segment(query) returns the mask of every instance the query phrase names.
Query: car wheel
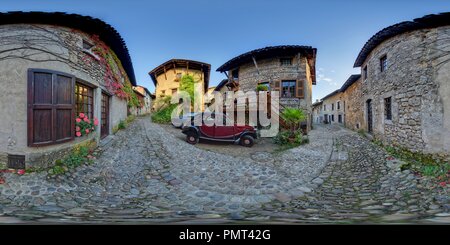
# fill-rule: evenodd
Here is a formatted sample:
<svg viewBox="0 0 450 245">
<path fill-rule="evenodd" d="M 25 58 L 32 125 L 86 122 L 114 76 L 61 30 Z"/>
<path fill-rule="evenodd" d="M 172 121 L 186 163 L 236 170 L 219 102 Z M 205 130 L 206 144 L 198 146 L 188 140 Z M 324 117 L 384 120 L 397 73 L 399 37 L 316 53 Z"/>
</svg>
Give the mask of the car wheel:
<svg viewBox="0 0 450 245">
<path fill-rule="evenodd" d="M 193 132 L 188 132 L 187 135 L 186 139 L 187 143 L 194 145 L 198 143 L 199 142 L 199 138 L 197 133 Z"/>
<path fill-rule="evenodd" d="M 252 147 L 254 144 L 254 139 L 253 137 L 249 135 L 246 135 L 242 137 L 240 141 L 241 145 L 247 147 Z"/>
</svg>

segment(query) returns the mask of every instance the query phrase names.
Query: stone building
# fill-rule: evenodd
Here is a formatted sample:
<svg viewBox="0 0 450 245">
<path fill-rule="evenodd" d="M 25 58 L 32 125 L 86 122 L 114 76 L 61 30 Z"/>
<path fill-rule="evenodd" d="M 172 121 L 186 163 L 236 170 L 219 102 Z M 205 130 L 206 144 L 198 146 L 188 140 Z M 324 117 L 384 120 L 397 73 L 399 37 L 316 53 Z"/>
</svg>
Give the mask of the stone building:
<svg viewBox="0 0 450 245">
<path fill-rule="evenodd" d="M 269 91 L 271 90 L 280 92 L 280 103 L 282 107 L 293 107 L 303 109 L 308 116 L 307 129 L 310 129 L 312 113 L 311 109 L 312 101 L 312 86 L 316 84 L 316 74 L 315 69 L 316 55 L 317 49 L 308 46 L 288 45 L 276 46 L 257 49 L 238 56 L 230 60 L 218 68 L 217 71 L 225 73 L 228 79 L 224 85 L 228 90 L 255 91 L 258 85 L 267 86 Z"/>
<path fill-rule="evenodd" d="M 362 103 L 361 96 L 361 75 L 351 75 L 341 88 L 340 91 L 342 95 L 341 97 L 343 102 L 342 102 L 344 113 L 344 125 L 348 128 L 358 131 L 358 130 L 365 129 L 365 125 L 364 112 L 361 108 Z"/>
<path fill-rule="evenodd" d="M 136 84 L 132 63 L 125 42 L 114 28 L 99 19 L 74 14 L 33 12 L 0 13 L 0 85 L 1 89 L 0 104 L 0 114 L 4 116 L 0 122 L 0 162 L 7 162 L 17 168 L 33 166 L 42 167 L 51 165 L 55 160 L 60 159 L 77 144 L 98 143 L 100 139 L 107 136 L 120 121 L 126 119 L 129 93 Z M 95 132 L 83 137 L 77 137 L 76 118 L 81 113 L 85 114 L 91 122 L 98 118 L 98 125 Z"/>
<path fill-rule="evenodd" d="M 318 123 L 323 123 L 324 119 L 323 110 L 323 105 L 322 101 L 317 100 L 316 102 L 312 104 L 312 117 L 313 123 L 320 124 Z"/>
<path fill-rule="evenodd" d="M 150 91 L 145 87 L 141 86 L 137 85 L 139 86 L 135 86 L 133 89 L 143 95 L 143 105 L 140 112 L 141 112 L 141 115 L 146 115 L 152 112 L 152 95 Z"/>
<path fill-rule="evenodd" d="M 210 64 L 205 63 L 191 60 L 177 59 L 172 59 L 160 65 L 149 72 L 149 74 L 155 86 L 155 92 L 156 100 L 154 103 L 154 108 L 158 107 L 158 100 L 167 96 L 171 96 L 177 93 L 179 89 L 181 79 L 184 75 L 188 74 L 193 76 L 195 81 L 199 83 L 203 91 L 196 91 L 203 96 L 208 90 L 209 85 L 210 73 L 211 68 Z"/>
<path fill-rule="evenodd" d="M 365 122 L 359 126 L 385 143 L 404 147 L 414 151 L 447 155 L 450 153 L 450 30 L 450 12 L 434 15 L 430 15 L 410 21 L 406 21 L 386 28 L 377 33 L 364 45 L 357 58 L 354 67 L 360 67 L 362 76 L 360 84 L 355 87 L 356 93 L 349 96 L 361 99 L 352 105 L 355 112 L 363 111 Z M 360 121 L 361 115 L 358 115 L 356 120 Z"/>
<path fill-rule="evenodd" d="M 322 99 L 323 115 L 324 119 L 324 123 L 334 124 L 335 123 L 344 124 L 344 111 L 345 101 L 343 101 L 343 97 L 341 92 L 340 89 L 335 91 L 334 91 L 326 96 Z"/>
</svg>

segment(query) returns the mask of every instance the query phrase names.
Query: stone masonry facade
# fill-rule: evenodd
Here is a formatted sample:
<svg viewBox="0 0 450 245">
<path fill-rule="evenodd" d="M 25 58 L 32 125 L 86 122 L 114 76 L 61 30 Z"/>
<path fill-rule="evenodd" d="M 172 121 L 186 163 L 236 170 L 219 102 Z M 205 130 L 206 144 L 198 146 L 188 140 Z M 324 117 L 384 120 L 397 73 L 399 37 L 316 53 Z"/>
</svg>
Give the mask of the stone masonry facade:
<svg viewBox="0 0 450 245">
<path fill-rule="evenodd" d="M 361 92 L 357 89 L 349 97 L 361 98 L 355 107 L 355 112 L 362 111 L 367 114 L 367 101 L 372 99 L 373 121 L 373 135 L 387 144 L 397 145 L 415 151 L 423 151 L 429 153 L 439 153 L 446 154 L 450 153 L 450 142 L 447 138 L 450 134 L 449 115 L 450 108 L 449 97 L 449 58 L 450 26 L 438 27 L 440 28 L 418 30 L 396 36 L 385 41 L 374 49 L 361 67 L 363 69 L 367 68 L 367 78 L 363 76 L 361 83 Z M 387 119 L 385 113 L 385 102 L 386 98 L 391 98 L 392 121 Z M 380 68 L 380 60 L 384 55 L 387 59 L 387 69 L 382 72 Z"/>
<path fill-rule="evenodd" d="M 245 92 L 250 91 L 255 91 L 258 84 L 265 83 L 269 83 L 272 90 L 274 88 L 276 83 L 285 80 L 292 80 L 300 82 L 303 84 L 303 98 L 284 98 L 280 97 L 280 104 L 287 107 L 301 108 L 308 116 L 308 129 L 310 129 L 310 124 L 312 115 L 312 111 L 311 107 L 312 103 L 312 81 L 308 67 L 308 58 L 299 54 L 292 58 L 292 65 L 288 66 L 284 66 L 280 65 L 280 57 L 273 57 L 260 60 L 256 60 L 258 66 L 258 70 L 253 62 L 245 64 L 239 67 L 239 89 Z"/>
<path fill-rule="evenodd" d="M 94 116 L 101 119 L 101 97 L 102 91 L 109 92 L 104 82 L 105 78 L 105 71 L 104 66 L 100 64 L 93 53 L 86 53 L 83 47 L 83 41 L 93 44 L 99 42 L 91 35 L 69 28 L 51 25 L 25 24 L 0 25 L 0 36 L 2 43 L 0 51 L 4 51 L 0 60 L 0 84 L 3 90 L 0 100 L 2 105 L 11 105 L 0 107 L 1 115 L 8 115 L 0 124 L 0 161 L 5 162 L 7 154 L 13 154 L 26 155 L 27 166 L 45 166 L 61 157 L 69 149 L 81 143 L 91 141 L 93 137 L 79 138 L 67 143 L 52 146 L 38 147 L 27 147 L 27 69 L 46 69 L 70 74 L 80 80 L 88 83 L 95 87 L 94 92 Z M 122 120 L 127 117 L 127 101 L 111 94 L 110 101 L 110 116 L 109 131 Z M 100 127 L 93 140 L 98 141 L 100 137 Z M 117 70 L 121 64 L 113 63 L 113 70 Z M 41 52 L 36 52 L 36 47 L 43 47 Z M 122 80 L 125 79 L 126 74 L 122 74 Z"/>
</svg>

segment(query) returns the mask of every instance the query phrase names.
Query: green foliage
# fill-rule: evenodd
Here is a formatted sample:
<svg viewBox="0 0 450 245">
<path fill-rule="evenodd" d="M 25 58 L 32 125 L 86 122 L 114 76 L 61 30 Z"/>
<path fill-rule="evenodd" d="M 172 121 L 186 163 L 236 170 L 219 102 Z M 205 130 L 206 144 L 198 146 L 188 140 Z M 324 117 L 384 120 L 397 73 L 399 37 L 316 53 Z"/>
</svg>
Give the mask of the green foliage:
<svg viewBox="0 0 450 245">
<path fill-rule="evenodd" d="M 153 113 L 151 117 L 153 122 L 161 124 L 167 124 L 171 122 L 171 117 L 173 110 L 175 110 L 178 105 L 176 104 L 172 104 L 167 107 L 160 110 L 154 113 Z"/>
<path fill-rule="evenodd" d="M 411 170 L 425 176 L 441 179 L 449 179 L 450 175 L 450 163 L 449 163 L 430 154 L 426 154 L 418 152 L 413 152 L 407 149 L 390 145 L 385 146 L 379 141 L 374 141 L 374 143 L 382 147 L 391 155 L 402 160 L 406 163 L 400 167 L 402 171 L 407 170 Z"/>
<path fill-rule="evenodd" d="M 128 125 L 135 121 L 136 117 L 135 115 L 132 115 L 128 116 L 126 120 L 126 124 Z"/>
<path fill-rule="evenodd" d="M 365 137 L 366 137 L 366 134 L 364 130 L 363 129 L 359 129 L 357 132 L 360 136 Z"/>
<path fill-rule="evenodd" d="M 290 126 L 291 136 L 292 137 L 294 137 L 295 131 L 295 127 L 300 123 L 306 120 L 308 118 L 307 117 L 303 110 L 300 109 L 287 107 L 282 111 L 280 115 L 283 120 Z"/>
<path fill-rule="evenodd" d="M 172 97 L 170 96 L 159 97 L 155 102 L 155 105 L 156 111 L 162 110 L 163 109 L 170 105 Z"/>
<path fill-rule="evenodd" d="M 256 90 L 257 92 L 264 91 L 268 91 L 268 87 L 264 85 L 260 84 L 258 86 L 257 84 Z"/>
<path fill-rule="evenodd" d="M 302 132 L 300 131 L 296 131 L 294 132 L 294 136 L 292 138 L 292 133 L 289 131 L 280 131 L 277 135 L 277 136 L 273 138 L 273 143 L 279 145 L 280 147 L 274 151 L 278 152 L 286 150 L 297 147 L 304 144 L 309 143 L 309 139 L 303 136 Z"/>
<path fill-rule="evenodd" d="M 117 126 L 118 130 L 121 130 L 126 128 L 127 126 L 127 125 L 126 121 L 121 120 Z"/>
<path fill-rule="evenodd" d="M 68 155 L 62 159 L 56 161 L 54 166 L 48 170 L 49 175 L 59 175 L 63 174 L 69 170 L 72 169 L 76 168 L 86 163 L 92 163 L 92 160 L 90 158 L 90 148 L 86 146 L 82 146 L 77 148 L 76 148 Z"/>
</svg>

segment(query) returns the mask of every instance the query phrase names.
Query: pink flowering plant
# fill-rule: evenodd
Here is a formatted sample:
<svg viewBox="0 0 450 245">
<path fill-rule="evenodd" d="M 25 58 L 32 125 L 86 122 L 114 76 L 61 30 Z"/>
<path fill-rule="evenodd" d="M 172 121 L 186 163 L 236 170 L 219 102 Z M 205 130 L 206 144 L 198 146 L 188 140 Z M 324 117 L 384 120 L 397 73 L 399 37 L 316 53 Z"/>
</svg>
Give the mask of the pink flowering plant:
<svg viewBox="0 0 450 245">
<path fill-rule="evenodd" d="M 91 133 L 95 131 L 99 123 L 98 119 L 94 117 L 94 119 L 93 120 L 89 119 L 87 115 L 83 113 L 81 113 L 77 116 L 76 121 L 76 127 L 75 129 L 76 137 L 82 137 Z"/>
</svg>

